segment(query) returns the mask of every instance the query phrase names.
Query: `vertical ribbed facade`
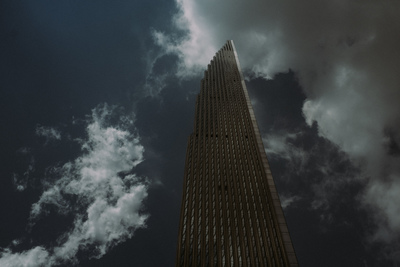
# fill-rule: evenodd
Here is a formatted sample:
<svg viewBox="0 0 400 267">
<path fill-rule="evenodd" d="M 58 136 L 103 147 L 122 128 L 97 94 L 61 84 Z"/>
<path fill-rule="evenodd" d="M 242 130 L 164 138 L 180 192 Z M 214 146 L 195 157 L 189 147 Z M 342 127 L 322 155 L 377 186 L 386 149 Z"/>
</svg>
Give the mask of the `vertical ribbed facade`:
<svg viewBox="0 0 400 267">
<path fill-rule="evenodd" d="M 177 266 L 292 266 L 298 266 L 286 223 L 264 149 L 262 141 L 240 68 L 233 42 L 228 40 L 221 50 L 217 52 L 207 69 L 201 82 L 201 90 L 196 101 L 194 131 L 189 138 L 186 157 L 183 194 L 177 252 Z"/>
</svg>

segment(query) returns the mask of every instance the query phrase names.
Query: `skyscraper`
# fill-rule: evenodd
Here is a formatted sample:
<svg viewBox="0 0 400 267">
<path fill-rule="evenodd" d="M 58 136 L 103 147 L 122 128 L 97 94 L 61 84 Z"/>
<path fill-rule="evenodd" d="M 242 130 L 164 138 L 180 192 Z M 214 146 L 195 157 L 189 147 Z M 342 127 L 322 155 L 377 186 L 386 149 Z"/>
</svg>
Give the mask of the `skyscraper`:
<svg viewBox="0 0 400 267">
<path fill-rule="evenodd" d="M 254 266 L 298 266 L 297 261 L 279 199 L 271 173 L 257 124 L 241 71 L 233 42 L 228 42 L 218 51 L 209 65 L 201 82 L 201 89 L 196 101 L 194 132 L 190 135 L 187 149 L 177 254 L 177 266 Z"/>
</svg>

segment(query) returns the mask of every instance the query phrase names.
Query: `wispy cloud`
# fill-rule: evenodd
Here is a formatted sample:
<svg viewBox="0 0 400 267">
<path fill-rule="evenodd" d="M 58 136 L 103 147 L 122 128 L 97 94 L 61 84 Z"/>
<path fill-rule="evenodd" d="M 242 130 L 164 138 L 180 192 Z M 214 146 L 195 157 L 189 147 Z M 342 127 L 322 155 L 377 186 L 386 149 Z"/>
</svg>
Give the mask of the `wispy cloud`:
<svg viewBox="0 0 400 267">
<path fill-rule="evenodd" d="M 30 148 L 25 147 L 21 147 L 17 152 L 18 156 L 20 157 L 19 161 L 22 166 L 19 166 L 21 167 L 16 169 L 20 170 L 15 172 L 14 171 L 12 179 L 14 186 L 16 190 L 21 192 L 28 188 L 28 186 L 29 186 L 33 176 L 36 169 L 35 166 L 36 164 L 35 159 L 32 153 Z M 21 170 L 26 169 L 23 171 Z"/>
<path fill-rule="evenodd" d="M 61 132 L 55 128 L 47 126 L 36 125 L 36 134 L 37 136 L 41 136 L 46 138 L 46 143 L 50 140 L 61 140 Z"/>
<path fill-rule="evenodd" d="M 289 206 L 298 201 L 302 199 L 301 198 L 300 196 L 290 196 L 280 195 L 280 197 L 281 205 L 284 210 L 288 208 Z"/>
<path fill-rule="evenodd" d="M 13 173 L 13 182 L 15 187 L 17 191 L 23 191 L 27 188 L 31 177 L 35 170 L 35 161 L 33 156 L 31 156 L 27 167 L 25 171 L 21 174 L 15 173 Z"/>
<path fill-rule="evenodd" d="M 49 168 L 45 189 L 37 202 L 32 205 L 30 220 L 32 225 L 39 223 L 40 218 L 45 217 L 49 210 L 55 207 L 60 216 L 73 216 L 73 224 L 68 231 L 59 236 L 55 246 L 49 247 L 45 244 L 38 246 L 26 251 L 15 253 L 9 248 L 1 251 L 0 266 L 49 266 L 62 262 L 75 262 L 78 251 L 86 251 L 90 257 L 98 258 L 105 254 L 109 248 L 131 237 L 136 229 L 144 227 L 148 215 L 143 213 L 143 201 L 147 195 L 147 184 L 146 180 L 133 174 L 131 170 L 142 161 L 144 149 L 138 137 L 134 132 L 133 119 L 127 116 L 121 116 L 116 124 L 111 122 L 115 107 L 111 107 L 105 104 L 93 109 L 86 128 L 87 137 L 80 140 L 82 155 L 73 160 L 62 165 Z"/>
<path fill-rule="evenodd" d="M 282 194 L 282 206 L 286 208 L 292 203 L 301 199 L 306 198 L 310 201 L 310 208 L 320 210 L 325 217 L 329 216 L 331 204 L 339 198 L 337 196 L 346 186 L 358 183 L 360 178 L 358 171 L 351 163 L 346 155 L 342 152 L 332 143 L 321 137 L 315 137 L 313 144 L 308 144 L 309 148 L 305 148 L 302 142 L 308 133 L 306 129 L 304 133 L 300 131 L 293 133 L 281 131 L 278 133 L 271 133 L 263 136 L 263 141 L 265 145 L 268 158 L 273 160 L 276 159 L 283 163 L 285 167 L 279 178 L 283 182 L 287 184 L 301 184 L 302 189 L 307 184 L 308 190 L 304 192 L 298 192 L 297 195 L 288 195 Z M 295 181 L 299 178 L 301 182 Z"/>
<path fill-rule="evenodd" d="M 279 158 L 284 159 L 288 162 L 288 167 L 291 173 L 301 173 L 303 170 L 305 165 L 308 161 L 310 156 L 309 152 L 306 151 L 300 147 L 298 147 L 291 143 L 290 140 L 294 140 L 299 137 L 301 138 L 302 132 L 294 133 L 282 133 L 276 134 L 263 135 L 263 141 L 266 145 L 265 151 L 270 159 L 275 157 Z"/>
</svg>

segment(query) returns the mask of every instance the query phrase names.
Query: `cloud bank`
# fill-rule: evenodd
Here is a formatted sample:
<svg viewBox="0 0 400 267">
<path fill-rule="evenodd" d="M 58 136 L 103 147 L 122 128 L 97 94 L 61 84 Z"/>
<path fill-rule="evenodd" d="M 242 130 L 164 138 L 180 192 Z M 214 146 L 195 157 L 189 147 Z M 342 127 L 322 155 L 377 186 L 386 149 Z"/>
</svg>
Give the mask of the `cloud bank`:
<svg viewBox="0 0 400 267">
<path fill-rule="evenodd" d="M 205 68 L 209 60 L 227 39 L 234 39 L 243 68 L 254 75 L 268 78 L 279 72 L 286 72 L 289 68 L 295 71 L 307 96 L 302 110 L 310 127 L 313 122 L 317 122 L 320 135 L 330 140 L 348 154 L 354 164 L 363 170 L 362 176 L 368 183 L 359 203 L 368 208 L 375 217 L 377 228 L 373 235 L 373 240 L 396 244 L 400 237 L 400 207 L 394 203 L 400 203 L 400 93 L 400 79 L 398 73 L 400 66 L 400 39 L 396 37 L 400 31 L 400 3 L 396 1 L 333 1 L 323 0 L 302 2 L 296 1 L 211 1 L 177 0 L 176 3 L 180 11 L 174 18 L 173 22 L 178 29 L 185 33 L 183 38 L 156 31 L 152 32 L 156 43 L 164 48 L 166 53 L 175 53 L 181 60 L 177 74 L 182 77 L 187 77 Z"/>
<path fill-rule="evenodd" d="M 9 248 L 3 249 L 0 253 L 0 266 L 50 266 L 62 263 L 77 263 L 77 252 L 83 251 L 93 258 L 98 258 L 105 254 L 111 247 L 131 237 L 136 229 L 144 227 L 148 215 L 143 213 L 143 201 L 147 195 L 147 183 L 145 179 L 138 177 L 131 170 L 142 161 L 144 149 L 133 129 L 133 120 L 127 116 L 120 116 L 117 121 L 112 122 L 116 108 L 105 104 L 93 109 L 86 128 L 87 138 L 79 140 L 83 154 L 72 161 L 60 166 L 55 166 L 48 169 L 44 191 L 37 202 L 32 205 L 30 219 L 32 227 L 48 214 L 50 210 L 55 210 L 61 216 L 73 216 L 73 225 L 59 237 L 54 246 L 36 246 L 29 250 L 20 252 L 14 252 Z"/>
</svg>

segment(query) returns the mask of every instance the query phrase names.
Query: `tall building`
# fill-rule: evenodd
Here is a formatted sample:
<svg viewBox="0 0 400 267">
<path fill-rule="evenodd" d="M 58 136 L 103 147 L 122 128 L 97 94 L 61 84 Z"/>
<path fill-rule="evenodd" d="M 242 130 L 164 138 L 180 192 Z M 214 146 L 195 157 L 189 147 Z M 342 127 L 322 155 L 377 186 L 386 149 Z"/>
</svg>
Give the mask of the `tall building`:
<svg viewBox="0 0 400 267">
<path fill-rule="evenodd" d="M 264 149 L 262 141 L 239 64 L 233 41 L 228 42 L 218 51 L 209 65 L 201 82 L 201 89 L 196 101 L 194 132 L 190 135 L 188 143 L 184 176 L 184 184 L 177 252 L 177 266 L 242 266 L 246 267 L 267 266 L 298 266 L 297 261 L 279 199 Z"/>
</svg>

